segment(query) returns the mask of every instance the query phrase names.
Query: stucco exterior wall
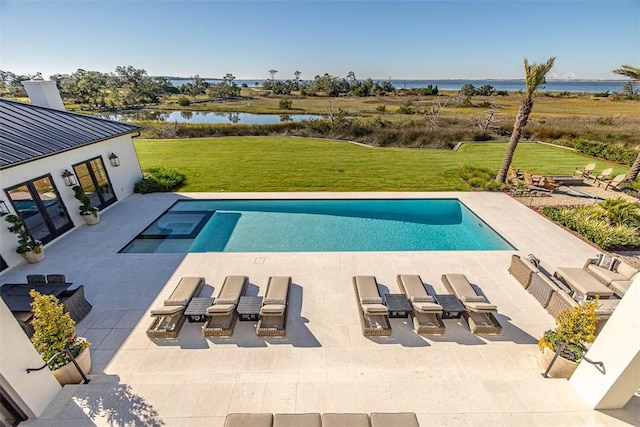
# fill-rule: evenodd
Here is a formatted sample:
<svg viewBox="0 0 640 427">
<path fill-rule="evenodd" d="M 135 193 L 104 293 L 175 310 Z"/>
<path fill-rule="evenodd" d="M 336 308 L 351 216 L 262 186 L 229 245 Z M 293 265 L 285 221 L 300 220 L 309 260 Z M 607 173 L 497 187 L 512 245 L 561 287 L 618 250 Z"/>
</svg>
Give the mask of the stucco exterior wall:
<svg viewBox="0 0 640 427">
<path fill-rule="evenodd" d="M 14 317 L 4 302 L 0 299 L 0 355 L 0 384 L 28 417 L 32 419 L 39 416 L 62 388 L 48 368 L 27 374 L 26 368 L 37 368 L 43 365 L 43 361 Z"/>
<path fill-rule="evenodd" d="M 5 189 L 43 175 L 51 174 L 54 183 L 74 225 L 79 226 L 84 225 L 84 221 L 78 213 L 79 202 L 73 197 L 73 190 L 65 185 L 61 175 L 66 168 L 73 173 L 73 165 L 101 155 L 114 191 L 119 201 L 133 194 L 133 185 L 142 177 L 142 173 L 132 140 L 131 135 L 124 135 L 116 138 L 78 148 L 0 171 L 0 186 L 1 190 L 0 199 L 5 201 L 11 213 L 15 213 L 7 195 Z M 22 257 L 15 252 L 17 245 L 16 236 L 8 232 L 6 221 L 1 221 L 0 234 L 0 253 L 10 267 L 23 261 Z M 120 161 L 120 166 L 114 168 L 110 163 L 108 158 L 111 153 L 115 153 Z"/>
</svg>

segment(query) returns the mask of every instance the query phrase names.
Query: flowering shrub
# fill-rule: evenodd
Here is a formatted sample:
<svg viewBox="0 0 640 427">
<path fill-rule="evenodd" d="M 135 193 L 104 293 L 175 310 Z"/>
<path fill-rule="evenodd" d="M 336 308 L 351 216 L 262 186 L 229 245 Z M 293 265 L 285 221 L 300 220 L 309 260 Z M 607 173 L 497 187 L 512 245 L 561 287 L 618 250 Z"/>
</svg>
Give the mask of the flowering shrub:
<svg viewBox="0 0 640 427">
<path fill-rule="evenodd" d="M 595 331 L 599 319 L 595 311 L 598 304 L 598 297 L 596 299 L 563 311 L 556 320 L 556 329 L 546 331 L 538 343 L 541 350 L 546 346 L 555 353 L 560 347 L 562 343 L 566 343 L 565 349 L 560 352 L 560 356 L 572 361 L 579 362 L 583 356 L 583 344 L 595 341 Z"/>
<path fill-rule="evenodd" d="M 68 349 L 74 358 L 78 356 L 83 349 L 87 348 L 91 344 L 84 338 L 78 337 L 75 331 L 75 321 L 64 311 L 64 307 L 54 295 L 42 295 L 32 288 L 29 295 L 33 298 L 32 309 L 34 316 L 32 322 L 34 333 L 32 340 L 34 347 L 41 355 L 43 359 L 52 371 L 72 362 L 64 350 Z"/>
</svg>

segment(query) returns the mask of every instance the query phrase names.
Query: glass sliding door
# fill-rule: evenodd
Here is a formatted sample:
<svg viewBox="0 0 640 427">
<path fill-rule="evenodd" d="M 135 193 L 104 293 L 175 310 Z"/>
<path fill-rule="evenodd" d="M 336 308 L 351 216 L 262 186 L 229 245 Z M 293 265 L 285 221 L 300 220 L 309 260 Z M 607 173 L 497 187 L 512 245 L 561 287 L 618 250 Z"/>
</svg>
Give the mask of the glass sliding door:
<svg viewBox="0 0 640 427">
<path fill-rule="evenodd" d="M 102 157 L 97 157 L 75 165 L 74 166 L 74 171 L 82 188 L 91 201 L 93 207 L 102 209 L 112 204 L 117 200 L 105 168 Z"/>
<path fill-rule="evenodd" d="M 66 209 L 60 198 L 50 175 L 47 175 L 5 190 L 15 210 L 25 223 L 33 237 L 45 243 L 52 240 L 73 227 Z"/>
</svg>

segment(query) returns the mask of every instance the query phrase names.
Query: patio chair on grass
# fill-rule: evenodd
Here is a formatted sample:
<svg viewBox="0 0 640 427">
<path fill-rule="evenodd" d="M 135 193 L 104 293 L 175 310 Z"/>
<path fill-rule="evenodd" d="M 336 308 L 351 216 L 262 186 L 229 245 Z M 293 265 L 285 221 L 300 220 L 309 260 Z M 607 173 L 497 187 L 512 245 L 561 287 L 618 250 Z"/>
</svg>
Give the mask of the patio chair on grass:
<svg viewBox="0 0 640 427">
<path fill-rule="evenodd" d="M 226 416 L 225 420 L 224 427 L 272 427 L 273 419 L 273 415 L 270 413 L 231 413 Z"/>
<path fill-rule="evenodd" d="M 411 303 L 413 308 L 411 315 L 413 319 L 414 329 L 418 334 L 445 334 L 445 326 L 442 320 L 442 306 L 438 304 L 434 301 L 433 297 L 428 294 L 419 275 L 397 275 L 397 282 L 401 292 L 405 294 Z"/>
<path fill-rule="evenodd" d="M 591 175 L 597 164 L 593 163 L 589 163 L 591 164 L 588 164 L 581 170 L 577 168 L 574 172 L 574 176 L 579 176 L 583 178 L 589 178 Z"/>
<path fill-rule="evenodd" d="M 369 415 L 365 413 L 324 413 L 322 416 L 322 427 L 370 427 L 369 420 Z"/>
<path fill-rule="evenodd" d="M 227 337 L 232 335 L 237 318 L 236 307 L 240 298 L 245 292 L 248 286 L 249 281 L 247 276 L 235 275 L 231 275 L 226 277 L 219 294 L 213 305 L 207 309 L 207 319 L 204 324 L 203 329 L 203 335 L 206 337 L 223 336 Z"/>
<path fill-rule="evenodd" d="M 291 276 L 274 276 L 269 278 L 262 306 L 260 310 L 260 316 L 256 328 L 257 336 L 285 336 L 286 332 L 287 307 L 289 290 L 291 283 Z"/>
<path fill-rule="evenodd" d="M 594 180 L 594 184 L 596 183 L 605 182 L 609 181 L 609 178 L 613 172 L 613 168 L 606 168 L 598 175 L 596 176 L 592 175 L 587 179 L 592 179 Z"/>
<path fill-rule="evenodd" d="M 178 284 L 170 296 L 165 301 L 161 308 L 151 310 L 151 316 L 155 318 L 151 325 L 147 330 L 147 334 L 149 338 L 176 338 L 178 335 L 185 321 L 184 311 L 193 297 L 199 294 L 204 286 L 206 280 L 202 277 L 183 277 Z"/>
<path fill-rule="evenodd" d="M 380 413 L 372 412 L 370 415 L 371 427 L 420 427 L 415 413 L 411 412 L 397 413 Z"/>
<path fill-rule="evenodd" d="M 353 280 L 358 306 L 363 335 L 368 336 L 390 336 L 392 332 L 388 315 L 388 308 L 382 304 L 382 299 L 379 291 L 377 282 L 374 276 L 354 276 Z"/>
<path fill-rule="evenodd" d="M 321 419 L 321 415 L 318 413 L 275 413 L 273 421 L 273 427 L 322 427 Z"/>
<path fill-rule="evenodd" d="M 441 277 L 442 282 L 448 290 L 459 298 L 467 310 L 465 317 L 473 334 L 497 334 L 501 333 L 502 328 L 495 315 L 497 311 L 497 307 L 486 300 L 484 296 L 478 294 L 467 279 L 463 274 L 446 274 Z"/>
<path fill-rule="evenodd" d="M 526 190 L 530 195 L 535 196 L 539 195 L 540 196 L 549 196 L 554 190 L 543 187 L 542 177 L 535 179 L 531 173 L 525 172 L 524 175 L 524 181 L 526 185 Z"/>
</svg>

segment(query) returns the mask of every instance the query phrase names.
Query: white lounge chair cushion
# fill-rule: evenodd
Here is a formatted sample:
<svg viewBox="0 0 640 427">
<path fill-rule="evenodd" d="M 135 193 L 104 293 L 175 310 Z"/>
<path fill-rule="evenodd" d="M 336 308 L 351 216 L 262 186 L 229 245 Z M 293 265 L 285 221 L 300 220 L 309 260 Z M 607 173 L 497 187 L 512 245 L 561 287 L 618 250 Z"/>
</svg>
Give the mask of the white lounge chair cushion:
<svg viewBox="0 0 640 427">
<path fill-rule="evenodd" d="M 388 313 L 388 307 L 382 304 L 362 304 L 361 307 L 364 313 L 369 314 L 384 314 Z"/>
<path fill-rule="evenodd" d="M 186 307 L 184 306 L 163 306 L 163 307 L 156 309 L 151 310 L 150 314 L 152 315 L 150 316 L 168 316 L 177 314 L 183 311 Z"/>
<path fill-rule="evenodd" d="M 485 298 L 481 296 L 476 296 L 466 295 L 468 296 L 464 296 L 462 299 L 463 302 L 485 302 Z"/>
<path fill-rule="evenodd" d="M 264 298 L 263 303 L 265 305 L 285 305 L 286 303 L 286 298 Z"/>
<path fill-rule="evenodd" d="M 415 311 L 422 313 L 435 313 L 442 312 L 442 306 L 436 303 L 430 302 L 413 302 L 412 304 Z"/>
<path fill-rule="evenodd" d="M 231 312 L 236 308 L 236 304 L 215 304 L 207 308 L 207 313 L 210 314 L 226 314 Z"/>
<path fill-rule="evenodd" d="M 286 308 L 286 304 L 266 304 L 261 307 L 260 312 L 261 315 L 280 315 L 284 313 Z"/>
<path fill-rule="evenodd" d="M 410 301 L 414 303 L 419 302 L 434 302 L 434 300 L 432 296 L 426 295 L 423 295 L 419 296 L 412 296 L 410 299 Z"/>
<path fill-rule="evenodd" d="M 180 299 L 168 299 L 164 301 L 164 305 L 167 306 L 186 306 L 188 303 L 188 299 L 184 298 Z"/>
<path fill-rule="evenodd" d="M 220 298 L 216 300 L 216 305 L 221 304 L 223 305 L 228 304 L 226 305 L 230 304 L 237 305 L 239 298 Z"/>
<path fill-rule="evenodd" d="M 498 310 L 496 305 L 484 302 L 464 302 L 465 307 L 470 310 L 475 311 L 481 312 L 482 311 L 494 311 Z"/>
<path fill-rule="evenodd" d="M 361 304 L 382 304 L 382 298 L 380 297 L 364 297 L 360 299 Z"/>
</svg>

